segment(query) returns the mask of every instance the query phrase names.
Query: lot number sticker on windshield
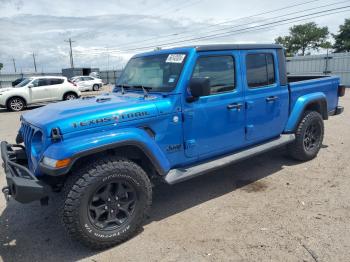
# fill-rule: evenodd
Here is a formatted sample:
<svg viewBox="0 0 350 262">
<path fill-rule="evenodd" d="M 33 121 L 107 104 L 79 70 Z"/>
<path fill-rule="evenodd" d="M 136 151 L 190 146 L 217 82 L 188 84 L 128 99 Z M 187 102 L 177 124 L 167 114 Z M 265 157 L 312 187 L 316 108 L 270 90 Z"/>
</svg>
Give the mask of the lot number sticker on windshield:
<svg viewBox="0 0 350 262">
<path fill-rule="evenodd" d="M 185 57 L 185 54 L 169 54 L 166 60 L 166 63 L 182 63 Z"/>
</svg>

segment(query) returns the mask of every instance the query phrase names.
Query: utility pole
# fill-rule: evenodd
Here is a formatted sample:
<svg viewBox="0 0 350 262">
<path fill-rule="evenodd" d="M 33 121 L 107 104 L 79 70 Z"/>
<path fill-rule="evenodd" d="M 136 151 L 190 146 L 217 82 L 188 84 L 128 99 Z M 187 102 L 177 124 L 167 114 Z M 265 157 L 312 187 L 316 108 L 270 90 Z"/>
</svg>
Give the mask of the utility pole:
<svg viewBox="0 0 350 262">
<path fill-rule="evenodd" d="M 71 68 L 74 68 L 73 54 L 72 49 L 72 42 L 76 42 L 74 41 L 72 41 L 70 37 L 67 41 L 66 39 L 65 42 L 69 42 L 70 48 L 70 60 Z"/>
<path fill-rule="evenodd" d="M 13 58 L 12 57 L 13 63 L 15 74 L 17 72 L 16 67 L 15 59 Z"/>
<path fill-rule="evenodd" d="M 34 66 L 35 70 L 35 73 L 37 73 L 37 69 L 35 56 L 34 51 L 32 55 L 33 57 Z"/>
</svg>

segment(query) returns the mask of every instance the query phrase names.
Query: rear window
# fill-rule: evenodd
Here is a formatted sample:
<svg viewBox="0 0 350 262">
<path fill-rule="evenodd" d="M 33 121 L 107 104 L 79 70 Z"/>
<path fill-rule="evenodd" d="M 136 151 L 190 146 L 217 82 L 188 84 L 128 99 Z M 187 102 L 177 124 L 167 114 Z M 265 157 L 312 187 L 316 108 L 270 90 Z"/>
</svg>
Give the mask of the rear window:
<svg viewBox="0 0 350 262">
<path fill-rule="evenodd" d="M 275 73 L 273 55 L 268 53 L 259 53 L 255 54 L 248 54 L 246 59 L 247 81 L 249 88 L 256 88 L 266 86 L 275 83 Z"/>
</svg>

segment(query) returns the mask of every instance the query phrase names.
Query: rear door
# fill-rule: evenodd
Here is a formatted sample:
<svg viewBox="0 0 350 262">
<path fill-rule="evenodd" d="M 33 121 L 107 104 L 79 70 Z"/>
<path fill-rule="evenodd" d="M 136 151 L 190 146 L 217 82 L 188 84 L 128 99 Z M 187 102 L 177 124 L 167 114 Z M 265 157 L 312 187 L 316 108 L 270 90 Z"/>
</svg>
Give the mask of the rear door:
<svg viewBox="0 0 350 262">
<path fill-rule="evenodd" d="M 185 102 L 184 109 L 184 126 L 185 152 L 186 156 L 191 157 L 205 158 L 232 150 L 240 147 L 245 141 L 244 123 L 245 119 L 244 99 L 242 92 L 242 86 L 240 73 L 239 60 L 239 53 L 235 51 L 225 51 L 221 52 L 202 52 L 197 54 L 196 62 L 194 66 L 192 77 L 208 77 L 210 81 L 211 93 L 209 96 L 200 97 L 197 101 L 191 102 Z"/>
<path fill-rule="evenodd" d="M 85 85 L 88 90 L 92 90 L 92 87 L 94 83 L 94 78 L 90 77 L 84 77 L 84 79 Z"/>
<path fill-rule="evenodd" d="M 269 139 L 277 136 L 281 134 L 285 126 L 288 116 L 289 91 L 287 85 L 281 86 L 279 77 L 278 60 L 277 54 L 275 50 L 253 50 L 249 51 L 242 51 L 242 55 L 243 65 L 245 65 L 245 81 L 246 115 L 246 139 L 252 142 L 257 142 Z"/>
<path fill-rule="evenodd" d="M 58 100 L 62 100 L 63 93 L 62 88 L 63 90 L 64 82 L 65 82 L 63 78 L 53 78 L 51 79 L 50 80 L 50 84 L 49 88 L 51 93 L 51 100 L 53 101 Z"/>
</svg>

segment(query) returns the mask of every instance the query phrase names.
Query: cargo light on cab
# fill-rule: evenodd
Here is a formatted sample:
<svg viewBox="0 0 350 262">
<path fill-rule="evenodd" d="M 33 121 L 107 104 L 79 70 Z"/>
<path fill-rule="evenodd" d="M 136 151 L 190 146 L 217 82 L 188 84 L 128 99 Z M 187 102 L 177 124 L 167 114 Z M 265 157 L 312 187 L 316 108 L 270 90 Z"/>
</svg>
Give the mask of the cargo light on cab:
<svg viewBox="0 0 350 262">
<path fill-rule="evenodd" d="M 60 160 L 53 159 L 48 157 L 44 157 L 43 159 L 43 163 L 48 166 L 50 167 L 57 168 L 61 168 L 65 167 L 69 165 L 71 161 L 72 160 L 68 158 Z"/>
</svg>

